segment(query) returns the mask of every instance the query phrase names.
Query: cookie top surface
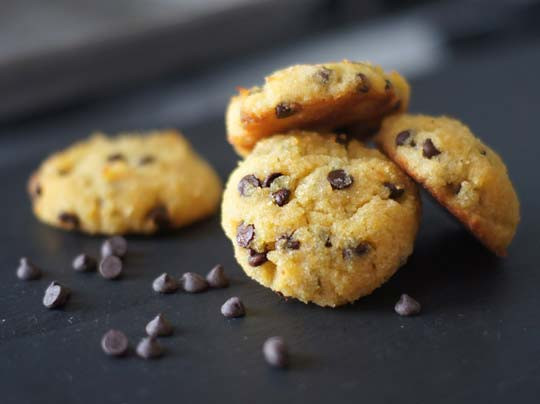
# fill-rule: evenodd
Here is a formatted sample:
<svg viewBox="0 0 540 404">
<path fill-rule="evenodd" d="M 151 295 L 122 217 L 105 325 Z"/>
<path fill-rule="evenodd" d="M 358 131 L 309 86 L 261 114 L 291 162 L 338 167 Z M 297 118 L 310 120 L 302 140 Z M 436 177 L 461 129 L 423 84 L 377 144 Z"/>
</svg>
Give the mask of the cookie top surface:
<svg viewBox="0 0 540 404">
<path fill-rule="evenodd" d="M 177 130 L 154 131 L 145 135 L 125 134 L 111 138 L 100 135 L 95 135 L 49 157 L 32 176 L 29 182 L 29 189 L 35 214 L 39 219 L 54 226 L 86 232 L 104 234 L 151 233 L 160 230 L 182 226 L 210 214 L 216 210 L 220 200 L 221 184 L 215 172 L 192 148 L 186 139 Z"/>
<path fill-rule="evenodd" d="M 406 111 L 409 101 L 409 86 L 405 79 L 396 72 L 385 73 L 380 67 L 362 62 L 341 61 L 342 62 L 313 65 L 297 65 L 275 72 L 266 78 L 264 86 L 247 89 L 240 89 L 239 94 L 231 98 L 226 115 L 226 124 L 229 141 L 240 155 L 247 155 L 259 140 L 274 134 L 300 129 L 311 129 L 319 131 L 328 131 L 349 126 L 359 133 L 377 128 L 383 116 L 394 113 Z"/>
<path fill-rule="evenodd" d="M 469 229 L 481 242 L 498 255 L 503 256 L 515 233 L 519 220 L 519 202 L 503 161 L 495 152 L 472 134 L 468 127 L 456 120 L 446 117 L 434 117 L 419 115 L 402 115 L 385 119 L 376 141 L 385 153 L 414 179 L 425 187 L 428 191 Z"/>
<path fill-rule="evenodd" d="M 225 190 L 222 206 L 222 226 L 233 243 L 237 260 L 248 275 L 262 284 L 284 295 L 323 306 L 334 306 L 347 303 L 370 293 L 385 281 L 405 262 L 412 251 L 420 217 L 420 203 L 416 186 L 400 169 L 377 150 L 367 148 L 355 139 L 344 145 L 336 141 L 336 135 L 307 132 L 296 132 L 292 134 L 272 136 L 259 142 L 252 153 L 241 163 L 231 175 Z"/>
</svg>

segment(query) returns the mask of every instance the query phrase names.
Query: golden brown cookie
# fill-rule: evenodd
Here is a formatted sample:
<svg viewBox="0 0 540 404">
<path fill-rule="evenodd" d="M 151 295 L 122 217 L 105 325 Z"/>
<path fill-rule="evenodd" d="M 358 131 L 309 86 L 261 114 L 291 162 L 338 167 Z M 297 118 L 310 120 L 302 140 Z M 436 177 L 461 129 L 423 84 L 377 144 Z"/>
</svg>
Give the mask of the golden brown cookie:
<svg viewBox="0 0 540 404">
<path fill-rule="evenodd" d="M 421 207 L 416 185 L 393 163 L 375 149 L 368 149 L 355 139 L 344 145 L 336 135 L 307 132 L 296 132 L 285 135 L 277 135 L 261 140 L 250 155 L 232 173 L 225 190 L 222 206 L 222 226 L 233 243 L 236 259 L 247 274 L 263 285 L 281 294 L 323 306 L 336 306 L 350 302 L 370 293 L 391 277 L 400 266 L 404 264 L 411 253 L 419 224 Z"/>
<path fill-rule="evenodd" d="M 506 166 L 497 154 L 472 134 L 468 127 L 456 120 L 446 117 L 434 117 L 419 115 L 401 115 L 385 119 L 376 140 L 386 154 L 415 180 L 423 185 L 430 193 L 468 228 L 482 243 L 499 256 L 506 256 L 506 249 L 514 236 L 519 220 L 519 201 L 507 173 Z"/>
<path fill-rule="evenodd" d="M 277 133 L 284 133 L 290 130 L 309 129 L 320 131 L 330 131 L 337 128 L 352 127 L 358 134 L 376 129 L 384 116 L 394 113 L 406 111 L 409 100 L 409 86 L 405 79 L 396 72 L 385 73 L 382 68 L 366 63 L 346 61 L 314 65 L 297 65 L 278 71 L 267 77 L 263 86 L 249 89 L 240 89 L 239 94 L 231 98 L 226 115 L 226 124 L 229 141 L 240 155 L 246 156 L 259 140 Z"/>
<path fill-rule="evenodd" d="M 93 234 L 152 233 L 159 230 L 180 227 L 212 214 L 218 207 L 221 191 L 220 180 L 210 165 L 197 155 L 185 138 L 175 130 L 150 132 L 144 136 L 136 134 L 125 134 L 111 138 L 100 135 L 93 136 L 49 157 L 31 177 L 29 187 L 34 212 L 39 219 L 49 224 L 66 229 L 74 229 Z"/>
</svg>

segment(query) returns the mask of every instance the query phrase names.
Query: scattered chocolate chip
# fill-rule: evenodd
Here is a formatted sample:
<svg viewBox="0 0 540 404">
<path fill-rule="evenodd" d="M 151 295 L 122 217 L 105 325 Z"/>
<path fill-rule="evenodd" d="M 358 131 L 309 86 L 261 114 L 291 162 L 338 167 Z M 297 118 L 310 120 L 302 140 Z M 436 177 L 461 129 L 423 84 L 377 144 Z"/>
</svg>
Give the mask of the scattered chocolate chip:
<svg viewBox="0 0 540 404">
<path fill-rule="evenodd" d="M 122 331 L 111 329 L 104 334 L 101 341 L 101 346 L 104 352 L 108 355 L 117 357 L 125 355 L 128 349 L 129 344 L 126 335 Z"/>
<path fill-rule="evenodd" d="M 330 240 L 330 237 L 328 237 L 325 242 L 324 246 L 327 248 L 333 247 L 332 246 L 332 244 Z"/>
<path fill-rule="evenodd" d="M 224 271 L 224 268 L 220 263 L 212 268 L 206 276 L 206 279 L 210 287 L 215 288 L 224 288 L 229 285 L 229 281 Z"/>
<path fill-rule="evenodd" d="M 288 350 L 283 338 L 279 337 L 271 337 L 264 342 L 263 349 L 263 353 L 264 357 L 268 364 L 274 367 L 280 368 L 284 368 L 288 366 L 289 362 L 289 357 Z"/>
<path fill-rule="evenodd" d="M 237 227 L 237 231 L 236 240 L 238 245 L 246 249 L 254 238 L 255 234 L 255 228 L 253 224 L 246 224 L 243 222 Z"/>
<path fill-rule="evenodd" d="M 261 184 L 259 180 L 255 175 L 251 174 L 243 177 L 238 184 L 237 188 L 241 196 L 249 196 L 253 193 L 255 189 L 261 186 Z"/>
<path fill-rule="evenodd" d="M 342 255 L 344 259 L 351 259 L 355 256 L 359 257 L 364 255 L 369 252 L 370 248 L 370 247 L 369 243 L 365 242 L 360 242 L 356 247 L 352 247 L 344 248 L 342 252 Z"/>
<path fill-rule="evenodd" d="M 262 185 L 263 188 L 267 188 L 270 187 L 274 180 L 283 175 L 284 174 L 277 172 L 275 172 L 270 174 L 263 180 Z"/>
<path fill-rule="evenodd" d="M 169 336 L 173 333 L 174 329 L 170 322 L 166 319 L 162 313 L 160 313 L 146 325 L 145 330 L 148 336 L 152 337 L 165 336 Z"/>
<path fill-rule="evenodd" d="M 196 273 L 190 272 L 185 272 L 180 279 L 180 282 L 184 291 L 191 293 L 197 293 L 202 292 L 208 289 L 208 284 L 205 278 L 200 275 Z"/>
<path fill-rule="evenodd" d="M 406 141 L 407 141 L 411 134 L 412 133 L 408 130 L 404 130 L 397 134 L 395 141 L 396 146 L 401 146 L 405 145 Z"/>
<path fill-rule="evenodd" d="M 385 90 L 387 91 L 391 89 L 392 89 L 393 85 L 390 80 L 386 79 L 385 82 Z"/>
<path fill-rule="evenodd" d="M 164 350 L 158 342 L 155 337 L 146 337 L 141 340 L 137 346 L 136 351 L 137 355 L 145 359 L 151 359 L 159 357 L 163 354 Z"/>
<path fill-rule="evenodd" d="M 67 301 L 70 295 L 70 290 L 66 287 L 55 281 L 53 281 L 47 288 L 44 295 L 43 300 L 43 305 L 50 309 L 58 308 L 64 305 Z"/>
<path fill-rule="evenodd" d="M 95 270 L 97 265 L 97 261 L 92 257 L 88 255 L 83 253 L 75 257 L 72 263 L 72 266 L 75 271 L 82 272 L 94 271 Z"/>
<path fill-rule="evenodd" d="M 118 278 L 122 274 L 123 265 L 121 259 L 116 256 L 112 255 L 106 257 L 101 260 L 99 267 L 99 271 L 101 275 L 105 278 L 110 280 Z"/>
<path fill-rule="evenodd" d="M 341 190 L 350 187 L 353 183 L 353 177 L 349 175 L 342 169 L 332 170 L 328 175 L 327 178 L 333 190 Z"/>
<path fill-rule="evenodd" d="M 172 293 L 177 290 L 179 286 L 177 280 L 166 273 L 163 273 L 155 279 L 152 284 L 152 288 L 155 292 L 162 293 Z"/>
<path fill-rule="evenodd" d="M 65 225 L 67 225 L 73 228 L 78 228 L 80 223 L 79 217 L 75 214 L 66 212 L 63 212 L 59 214 L 58 218 L 61 223 Z"/>
<path fill-rule="evenodd" d="M 292 235 L 291 235 L 286 234 L 279 237 L 278 241 L 281 241 L 284 248 L 292 250 L 297 250 L 299 249 L 301 245 L 300 241 L 296 240 L 292 238 Z"/>
<path fill-rule="evenodd" d="M 260 253 L 252 249 L 250 249 L 250 253 L 248 259 L 248 264 L 251 266 L 256 267 L 261 265 L 267 262 L 267 257 L 265 252 Z"/>
<path fill-rule="evenodd" d="M 486 156 L 487 155 L 487 151 L 484 149 L 483 148 L 480 152 L 480 154 Z"/>
<path fill-rule="evenodd" d="M 163 205 L 159 205 L 151 209 L 148 213 L 146 217 L 154 223 L 157 229 L 162 230 L 168 229 L 171 224 L 170 217 L 168 213 L 167 207 Z"/>
<path fill-rule="evenodd" d="M 37 279 L 41 277 L 41 270 L 28 260 L 26 257 L 20 258 L 20 263 L 17 269 L 16 274 L 17 277 L 22 280 L 33 280 Z"/>
<path fill-rule="evenodd" d="M 221 312 L 225 317 L 232 318 L 236 318 L 245 316 L 245 308 L 242 301 L 237 297 L 232 297 L 226 301 L 221 307 Z"/>
<path fill-rule="evenodd" d="M 358 73 L 356 76 L 360 81 L 360 82 L 357 88 L 359 92 L 361 92 L 365 93 L 369 92 L 371 85 L 369 80 L 366 75 L 362 73 Z"/>
<path fill-rule="evenodd" d="M 421 311 L 421 307 L 420 303 L 408 295 L 403 293 L 400 298 L 396 304 L 394 308 L 396 313 L 402 316 L 409 316 L 417 314 Z"/>
<path fill-rule="evenodd" d="M 435 146 L 430 138 L 429 138 L 427 139 L 426 139 L 423 145 L 423 156 L 429 159 L 430 159 L 434 156 L 438 155 L 441 153 Z"/>
<path fill-rule="evenodd" d="M 300 111 L 301 107 L 300 104 L 296 103 L 280 102 L 282 103 L 277 104 L 275 108 L 275 114 L 278 119 L 283 119 L 291 116 Z"/>
<path fill-rule="evenodd" d="M 30 192 L 32 197 L 32 198 L 36 198 L 42 195 L 42 188 L 40 183 L 36 182 L 32 187 Z"/>
<path fill-rule="evenodd" d="M 384 182 L 383 184 L 389 191 L 389 198 L 395 200 L 399 198 L 404 194 L 405 190 L 406 189 L 400 188 L 398 188 L 395 184 L 388 182 Z"/>
<path fill-rule="evenodd" d="M 284 188 L 283 188 L 276 191 L 271 194 L 273 200 L 277 205 L 281 207 L 283 206 L 289 202 L 290 194 L 291 194 L 289 190 Z"/>
<path fill-rule="evenodd" d="M 112 162 L 117 161 L 121 161 L 125 160 L 125 156 L 121 153 L 116 153 L 112 154 L 107 157 L 107 161 Z"/>
<path fill-rule="evenodd" d="M 139 161 L 139 165 L 146 165 L 154 163 L 156 159 L 155 158 L 154 156 L 150 155 L 146 155 L 142 157 L 141 157 Z"/>
<path fill-rule="evenodd" d="M 121 258 L 124 257 L 127 251 L 127 243 L 126 239 L 120 236 L 114 236 L 104 241 L 101 248 L 101 254 L 103 258 L 113 255 Z"/>
<path fill-rule="evenodd" d="M 332 70 L 326 67 L 322 67 L 322 68 L 318 70 L 315 74 L 316 79 L 321 83 L 324 84 L 328 84 L 328 83 L 330 79 L 330 75 L 332 74 Z"/>
</svg>

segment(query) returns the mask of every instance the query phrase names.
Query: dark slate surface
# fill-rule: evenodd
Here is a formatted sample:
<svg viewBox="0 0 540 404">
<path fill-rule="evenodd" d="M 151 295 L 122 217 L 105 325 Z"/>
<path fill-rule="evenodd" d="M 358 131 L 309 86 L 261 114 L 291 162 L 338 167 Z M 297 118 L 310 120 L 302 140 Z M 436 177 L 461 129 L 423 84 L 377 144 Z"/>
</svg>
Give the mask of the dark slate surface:
<svg viewBox="0 0 540 404">
<path fill-rule="evenodd" d="M 540 47 L 536 44 L 511 50 L 478 53 L 463 61 L 449 62 L 444 68 L 413 83 L 413 110 L 437 114 L 446 113 L 460 117 L 504 157 L 521 199 L 523 219 L 507 259 L 496 259 L 439 209 L 426 200 L 422 226 L 413 258 L 387 285 L 353 305 L 334 310 L 284 300 L 247 279 L 233 260 L 231 247 L 221 231 L 218 216 L 168 236 L 153 238 L 130 238 L 130 250 L 124 279 L 106 282 L 97 275 L 72 273 L 69 262 L 82 250 L 96 255 L 101 240 L 48 228 L 33 219 L 25 193 L 25 179 L 45 155 L 94 129 L 117 130 L 129 123 L 129 127 L 182 126 L 171 113 L 167 118 L 139 100 L 137 95 L 110 100 L 98 107 L 86 106 L 0 129 L 0 181 L 2 187 L 0 277 L 0 403 L 90 403 L 201 402 L 260 402 L 479 403 L 536 402 L 540 393 L 539 260 L 539 193 L 536 164 L 540 145 L 537 122 L 540 94 L 537 73 L 540 68 Z M 145 361 L 132 356 L 122 360 L 109 359 L 100 351 L 99 340 L 109 327 L 124 329 L 133 345 L 143 334 L 145 323 L 159 312 L 164 312 L 177 328 L 174 336 L 162 340 L 169 353 L 159 361 Z M 164 270 L 178 275 L 185 271 L 205 272 L 220 261 L 233 280 L 230 288 L 197 295 L 156 296 L 151 289 L 151 280 Z M 225 140 L 221 116 L 184 129 L 199 151 L 209 159 L 225 179 L 237 160 Z M 285 336 L 292 353 L 292 367 L 286 371 L 269 370 L 259 353 L 264 339 L 275 334 Z M 48 311 L 40 305 L 44 288 L 54 278 L 73 288 L 73 297 L 64 310 Z M 17 280 L 14 273 L 19 256 L 27 255 L 46 270 L 43 280 L 25 283 Z M 423 315 L 413 318 L 399 318 L 393 311 L 393 305 L 403 291 L 423 302 Z M 248 309 L 247 318 L 226 321 L 218 311 L 223 301 L 234 294 L 242 297 Z"/>
</svg>

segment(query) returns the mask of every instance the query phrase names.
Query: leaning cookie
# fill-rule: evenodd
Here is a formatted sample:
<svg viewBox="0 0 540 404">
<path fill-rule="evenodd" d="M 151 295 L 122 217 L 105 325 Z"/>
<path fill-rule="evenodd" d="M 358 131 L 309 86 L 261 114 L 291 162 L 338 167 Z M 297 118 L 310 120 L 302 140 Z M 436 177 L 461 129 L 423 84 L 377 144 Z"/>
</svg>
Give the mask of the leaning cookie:
<svg viewBox="0 0 540 404">
<path fill-rule="evenodd" d="M 296 132 L 286 135 L 276 135 L 260 141 L 252 152 L 232 173 L 225 190 L 222 206 L 222 226 L 233 244 L 237 261 L 248 275 L 263 285 L 286 296 L 323 306 L 335 306 L 354 301 L 360 297 L 369 294 L 391 277 L 400 266 L 404 264 L 411 253 L 419 224 L 421 208 L 416 186 L 397 166 L 376 150 L 366 148 L 355 139 L 344 145 L 336 135 L 307 132 Z"/>
<path fill-rule="evenodd" d="M 126 134 L 111 138 L 100 135 L 93 136 L 49 157 L 32 176 L 29 182 L 29 190 L 35 215 L 41 220 L 53 226 L 95 234 L 153 233 L 159 230 L 175 228 L 188 224 L 211 214 L 218 208 L 221 191 L 220 180 L 210 165 L 197 155 L 185 138 L 175 130 L 152 132 L 144 135 Z"/>
<path fill-rule="evenodd" d="M 313 129 L 319 131 L 329 131 L 339 128 L 350 127 L 360 134 L 364 131 L 371 131 L 379 125 L 382 118 L 387 115 L 407 110 L 409 100 L 409 86 L 405 79 L 396 72 L 385 73 L 380 67 L 366 63 L 343 61 L 342 62 L 313 65 L 297 65 L 278 71 L 267 77 L 263 86 L 249 89 L 240 89 L 239 95 L 232 97 L 226 113 L 226 121 L 228 140 L 239 154 L 245 156 L 250 152 L 258 140 L 276 133 L 284 133 L 290 130 L 305 129 Z"/>
<path fill-rule="evenodd" d="M 507 173 L 506 166 L 497 154 L 472 134 L 468 127 L 456 120 L 444 117 L 402 115 L 385 119 L 376 140 L 386 154 L 415 180 L 423 185 L 428 191 L 469 229 L 482 243 L 499 256 L 506 256 L 506 250 L 514 235 L 519 221 L 519 201 Z"/>
</svg>

